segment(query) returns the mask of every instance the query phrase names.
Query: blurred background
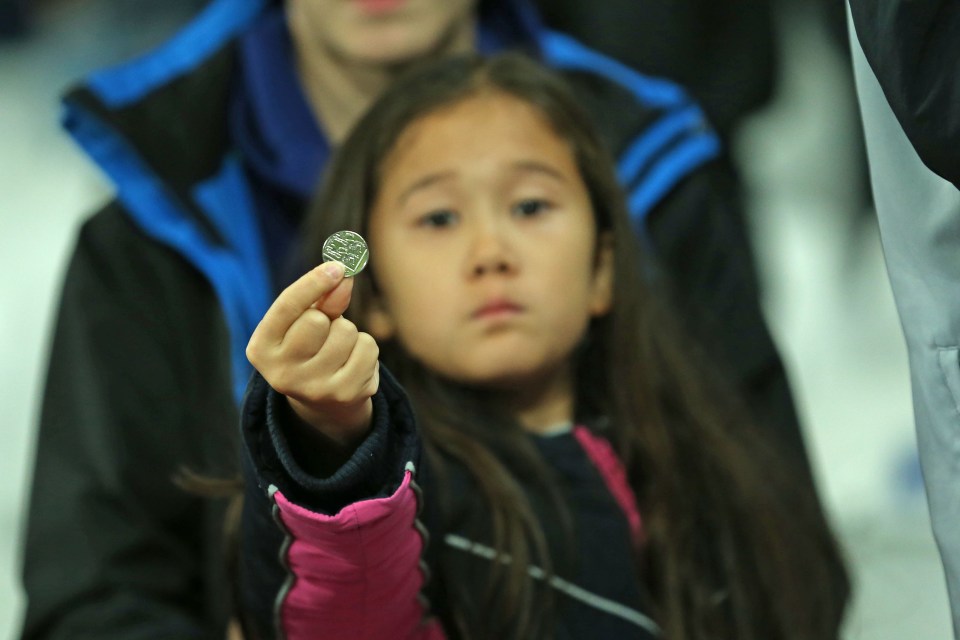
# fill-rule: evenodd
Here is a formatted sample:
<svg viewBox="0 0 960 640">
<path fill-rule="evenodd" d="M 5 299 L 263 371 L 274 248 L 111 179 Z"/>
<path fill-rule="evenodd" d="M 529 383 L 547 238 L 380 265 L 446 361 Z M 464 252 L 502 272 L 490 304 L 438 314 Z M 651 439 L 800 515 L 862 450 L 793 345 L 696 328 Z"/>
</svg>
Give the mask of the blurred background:
<svg viewBox="0 0 960 640">
<path fill-rule="evenodd" d="M 853 90 L 841 5 L 826 1 L 780 0 L 774 2 L 776 83 L 773 98 L 751 114 L 731 133 L 730 144 L 748 186 L 750 218 L 765 295 L 764 307 L 793 383 L 821 493 L 848 557 L 855 582 L 855 597 L 845 630 L 848 640 L 946 639 L 952 636 L 944 580 L 930 529 L 916 455 L 905 348 L 889 288 L 867 186 L 858 113 Z M 197 0 L 0 0 L 0 325 L 0 415 L 4 416 L 5 454 L 0 459 L 0 613 L 0 638 L 16 636 L 24 602 L 19 583 L 19 555 L 37 413 L 54 307 L 65 262 L 81 219 L 110 196 L 110 188 L 59 128 L 58 94 L 71 82 L 102 65 L 123 60 L 162 40 L 204 2 Z"/>
</svg>

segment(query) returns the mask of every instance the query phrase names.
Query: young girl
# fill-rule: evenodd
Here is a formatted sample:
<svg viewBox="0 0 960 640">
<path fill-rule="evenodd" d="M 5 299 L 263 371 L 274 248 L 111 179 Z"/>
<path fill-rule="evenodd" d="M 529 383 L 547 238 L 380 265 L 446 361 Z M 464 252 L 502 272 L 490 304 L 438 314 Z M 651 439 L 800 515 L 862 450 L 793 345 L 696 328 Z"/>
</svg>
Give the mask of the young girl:
<svg viewBox="0 0 960 640">
<path fill-rule="evenodd" d="M 377 102 L 339 151 L 313 215 L 315 248 L 336 229 L 355 230 L 370 242 L 370 265 L 353 279 L 336 263 L 321 264 L 285 290 L 264 317 L 247 348 L 258 373 L 248 389 L 243 426 L 249 481 L 242 522 L 240 599 L 247 638 L 514 638 L 827 639 L 837 637 L 849 591 L 845 570 L 814 495 L 758 432 L 740 418 L 736 403 L 709 373 L 645 278 L 609 158 L 567 86 L 531 60 L 512 56 L 447 60 L 402 80 Z"/>
</svg>

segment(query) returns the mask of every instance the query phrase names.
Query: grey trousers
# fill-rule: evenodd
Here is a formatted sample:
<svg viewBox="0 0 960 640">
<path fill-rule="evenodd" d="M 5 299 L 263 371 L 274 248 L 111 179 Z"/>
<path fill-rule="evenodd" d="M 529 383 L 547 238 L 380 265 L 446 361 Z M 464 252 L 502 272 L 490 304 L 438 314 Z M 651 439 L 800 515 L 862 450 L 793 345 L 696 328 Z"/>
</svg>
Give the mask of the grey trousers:
<svg viewBox="0 0 960 640">
<path fill-rule="evenodd" d="M 886 265 L 908 351 L 918 447 L 934 534 L 945 570 L 955 637 L 960 638 L 960 190 L 928 169 L 922 162 L 897 121 L 851 27 L 850 33 L 857 92 L 861 110 L 873 189 Z"/>
</svg>

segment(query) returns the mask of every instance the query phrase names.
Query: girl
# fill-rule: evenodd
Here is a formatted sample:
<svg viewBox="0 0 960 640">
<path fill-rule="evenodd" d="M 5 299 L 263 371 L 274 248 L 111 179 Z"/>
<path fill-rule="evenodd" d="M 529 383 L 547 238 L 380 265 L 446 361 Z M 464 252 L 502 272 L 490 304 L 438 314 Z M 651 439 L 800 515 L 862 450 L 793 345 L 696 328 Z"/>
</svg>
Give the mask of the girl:
<svg viewBox="0 0 960 640">
<path fill-rule="evenodd" d="M 486 59 L 471 57 L 441 62 L 403 80 L 379 100 L 340 149 L 312 218 L 316 245 L 339 228 L 358 231 L 370 242 L 370 266 L 355 278 L 344 279 L 342 264 L 321 264 L 281 293 L 248 343 L 248 357 L 259 372 L 248 389 L 243 426 L 250 482 L 242 523 L 241 603 L 247 637 L 326 638 L 610 638 L 829 639 L 837 636 L 848 594 L 846 572 L 817 503 L 797 474 L 740 415 L 736 404 L 707 371 L 645 279 L 609 158 L 567 86 L 531 60 L 512 55 Z"/>
</svg>

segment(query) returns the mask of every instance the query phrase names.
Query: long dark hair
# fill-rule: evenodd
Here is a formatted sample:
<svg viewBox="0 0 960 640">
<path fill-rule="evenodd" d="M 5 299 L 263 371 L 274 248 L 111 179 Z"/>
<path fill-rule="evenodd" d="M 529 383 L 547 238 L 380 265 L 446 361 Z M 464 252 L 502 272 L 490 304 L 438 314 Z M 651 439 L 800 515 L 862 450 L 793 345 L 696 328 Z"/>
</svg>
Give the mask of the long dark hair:
<svg viewBox="0 0 960 640">
<path fill-rule="evenodd" d="M 646 539 L 637 567 L 666 638 L 681 640 L 697 638 L 776 639 L 826 639 L 836 637 L 850 590 L 844 564 L 812 489 L 800 470 L 780 459 L 764 433 L 750 425 L 738 403 L 678 327 L 664 301 L 643 275 L 642 253 L 629 224 L 612 161 L 587 117 L 564 81 L 534 61 L 514 53 L 489 58 L 473 55 L 435 62 L 398 80 L 361 120 L 329 166 L 320 195 L 311 209 L 306 256 L 319 263 L 321 241 L 335 230 L 350 229 L 366 235 L 367 216 L 377 195 L 382 162 L 408 125 L 432 111 L 484 92 L 502 92 L 535 106 L 558 136 L 569 143 L 591 198 L 598 231 L 610 231 L 614 240 L 614 307 L 609 315 L 592 321 L 583 347 L 576 352 L 576 419 L 609 440 L 624 463 L 644 521 Z M 381 344 L 381 358 L 406 388 L 415 406 L 430 461 L 441 468 L 446 460 L 465 467 L 487 502 L 495 549 L 513 559 L 493 572 L 482 605 L 469 605 L 489 614 L 461 623 L 460 634 L 477 637 L 528 637 L 543 632 L 542 616 L 534 614 L 535 590 L 525 569 L 529 561 L 549 565 L 544 536 L 521 485 L 550 492 L 550 473 L 517 423 L 497 407 L 490 394 L 439 378 L 406 355 L 396 343 Z M 361 328 L 377 284 L 369 268 L 357 278 L 349 315 Z"/>
</svg>

